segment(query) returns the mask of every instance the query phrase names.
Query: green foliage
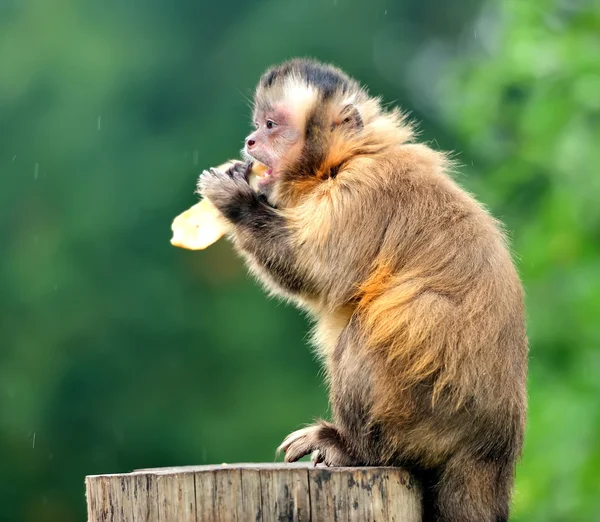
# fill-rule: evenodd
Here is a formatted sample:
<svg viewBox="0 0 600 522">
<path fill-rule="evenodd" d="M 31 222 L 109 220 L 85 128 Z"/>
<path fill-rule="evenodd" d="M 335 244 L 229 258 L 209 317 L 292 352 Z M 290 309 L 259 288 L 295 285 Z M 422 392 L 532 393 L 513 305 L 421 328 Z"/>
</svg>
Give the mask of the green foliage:
<svg viewBox="0 0 600 522">
<path fill-rule="evenodd" d="M 507 1 L 492 51 L 476 53 L 449 77 L 444 87 L 447 123 L 459 138 L 474 166 L 466 165 L 470 185 L 508 225 L 527 293 L 531 358 L 529 423 L 523 462 L 519 472 L 514 518 L 531 521 L 594 520 L 600 516 L 600 482 L 597 477 L 600 460 L 600 354 L 600 207 L 597 200 L 600 190 L 600 21 L 600 4 L 540 0 L 535 2 Z"/>
<path fill-rule="evenodd" d="M 461 181 L 507 223 L 527 290 L 531 341 L 530 424 L 515 504 L 516 520 L 593 520 L 600 512 L 597 470 L 600 463 L 600 415 L 597 404 L 600 373 L 600 208 L 594 200 L 599 192 L 600 10 L 595 3 L 542 1 L 505 3 L 501 11 L 480 11 L 477 0 L 402 2 L 347 0 L 183 1 L 175 2 L 43 0 L 3 0 L 0 4 L 0 233 L 5 253 L 0 260 L 0 459 L 0 521 L 69 522 L 84 519 L 83 477 L 87 474 L 126 471 L 139 467 L 274 459 L 274 448 L 291 429 L 327 412 L 326 390 L 306 341 L 307 323 L 297 311 L 266 298 L 224 241 L 201 253 L 185 252 L 169 245 L 171 219 L 194 202 L 194 182 L 200 170 L 236 155 L 249 126 L 247 99 L 259 75 L 269 64 L 298 54 L 337 62 L 389 102 L 399 102 L 420 124 L 423 139 L 460 152 Z"/>
</svg>

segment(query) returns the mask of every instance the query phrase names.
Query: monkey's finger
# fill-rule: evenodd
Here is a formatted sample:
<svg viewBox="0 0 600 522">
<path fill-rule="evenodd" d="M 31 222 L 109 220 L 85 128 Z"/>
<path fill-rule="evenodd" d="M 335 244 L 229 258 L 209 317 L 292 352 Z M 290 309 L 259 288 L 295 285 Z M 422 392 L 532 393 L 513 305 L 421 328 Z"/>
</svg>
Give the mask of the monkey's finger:
<svg viewBox="0 0 600 522">
<path fill-rule="evenodd" d="M 244 180 L 244 181 L 248 182 L 249 180 L 250 174 L 252 171 L 253 167 L 253 163 L 249 162 L 248 163 L 242 164 L 242 176 Z"/>
<path fill-rule="evenodd" d="M 249 174 L 251 170 L 252 163 L 246 163 L 238 162 L 228 169 L 227 174 L 233 179 L 238 179 L 248 181 Z"/>
</svg>

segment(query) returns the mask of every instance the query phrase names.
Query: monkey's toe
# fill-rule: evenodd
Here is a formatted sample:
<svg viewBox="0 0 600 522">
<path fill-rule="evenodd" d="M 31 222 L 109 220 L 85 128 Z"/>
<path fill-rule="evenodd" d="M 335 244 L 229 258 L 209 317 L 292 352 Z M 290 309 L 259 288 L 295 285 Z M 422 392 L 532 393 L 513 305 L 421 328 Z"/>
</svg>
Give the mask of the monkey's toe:
<svg viewBox="0 0 600 522">
<path fill-rule="evenodd" d="M 307 427 L 296 431 L 287 436 L 279 447 L 278 452 L 285 451 L 285 462 L 295 462 L 307 455 L 311 454 L 311 460 L 315 466 L 321 462 L 328 466 L 348 466 L 353 465 L 354 461 L 349 455 L 344 446 L 337 430 L 333 425 L 321 421 L 319 424 Z"/>
<path fill-rule="evenodd" d="M 311 457 L 311 461 L 315 467 L 320 463 L 324 463 L 324 455 L 320 450 L 316 450 L 312 452 Z"/>
<path fill-rule="evenodd" d="M 316 446 L 318 438 L 317 434 L 319 430 L 319 426 L 309 426 L 309 427 L 298 430 L 287 436 L 278 448 L 277 452 L 285 451 L 285 462 L 294 462 L 318 449 Z"/>
<path fill-rule="evenodd" d="M 308 426 L 308 427 L 297 430 L 289 434 L 280 445 L 277 450 L 278 452 L 283 451 L 285 452 L 290 446 L 292 444 L 298 440 L 305 438 L 312 433 L 318 429 L 318 426 Z"/>
</svg>

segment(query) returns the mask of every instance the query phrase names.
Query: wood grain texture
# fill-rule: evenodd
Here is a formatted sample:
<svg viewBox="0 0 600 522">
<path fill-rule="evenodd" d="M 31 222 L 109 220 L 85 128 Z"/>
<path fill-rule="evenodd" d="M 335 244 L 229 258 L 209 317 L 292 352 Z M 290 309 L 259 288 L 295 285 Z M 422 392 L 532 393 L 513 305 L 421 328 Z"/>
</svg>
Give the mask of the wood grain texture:
<svg viewBox="0 0 600 522">
<path fill-rule="evenodd" d="M 313 522 L 327 521 L 338 522 L 421 522 L 421 493 L 418 485 L 406 471 L 398 468 L 339 468 L 313 467 L 307 463 L 291 464 L 239 464 L 215 466 L 193 466 L 139 470 L 132 473 L 90 476 L 86 477 L 88 522 L 278 522 L 284 521 Z"/>
</svg>

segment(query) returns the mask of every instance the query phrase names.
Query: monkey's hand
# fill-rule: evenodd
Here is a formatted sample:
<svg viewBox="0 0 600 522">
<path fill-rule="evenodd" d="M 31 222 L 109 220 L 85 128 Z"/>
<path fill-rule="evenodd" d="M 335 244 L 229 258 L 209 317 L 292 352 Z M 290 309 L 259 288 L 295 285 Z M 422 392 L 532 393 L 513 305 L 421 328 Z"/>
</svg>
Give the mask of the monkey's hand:
<svg viewBox="0 0 600 522">
<path fill-rule="evenodd" d="M 257 197 L 248 182 L 248 177 L 251 170 L 251 164 L 246 164 L 238 162 L 226 171 L 222 171 L 215 168 L 211 168 L 203 172 L 200 177 L 198 183 L 198 192 L 204 197 L 210 200 L 224 216 L 230 220 L 235 222 L 236 210 L 239 211 L 245 207 Z"/>
<path fill-rule="evenodd" d="M 291 282 L 297 292 L 305 273 L 297 273 L 289 262 L 293 257 L 288 236 L 288 227 L 286 219 L 277 209 L 270 205 L 265 195 L 255 191 L 248 183 L 249 167 L 243 164 L 235 165 L 225 173 L 214 168 L 204 172 L 199 179 L 198 188 L 199 192 L 210 200 L 221 214 L 234 226 L 233 240 L 244 251 L 252 254 L 261 265 L 268 268 L 273 277 L 278 280 Z"/>
</svg>

